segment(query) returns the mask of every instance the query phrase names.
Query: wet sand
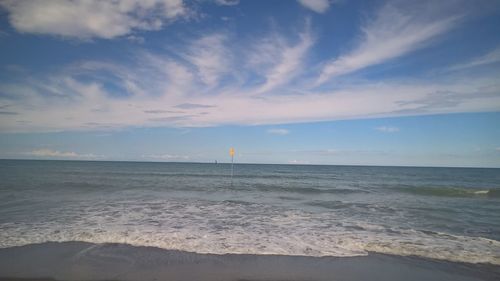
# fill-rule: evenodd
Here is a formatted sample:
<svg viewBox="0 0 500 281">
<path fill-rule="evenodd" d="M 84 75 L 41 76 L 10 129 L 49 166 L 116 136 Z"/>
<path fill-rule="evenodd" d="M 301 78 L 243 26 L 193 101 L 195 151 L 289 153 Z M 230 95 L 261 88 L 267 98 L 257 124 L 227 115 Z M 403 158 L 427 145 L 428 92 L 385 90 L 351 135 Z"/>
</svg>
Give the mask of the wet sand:
<svg viewBox="0 0 500 281">
<path fill-rule="evenodd" d="M 387 255 L 371 253 L 367 256 L 349 257 L 320 257 L 228 254 L 224 255 L 201 254 L 147 247 L 137 247 L 124 244 L 96 244 L 81 242 L 67 242 L 61 243 L 50 242 L 16 247 L 0 249 L 0 281 L 9 280 L 28 280 L 32 281 L 53 280 L 184 280 L 219 280 L 363 280 L 448 280 L 452 281 L 467 280 L 500 280 L 500 266 L 485 264 L 472 264 L 451 262 L 419 258 Z"/>
</svg>

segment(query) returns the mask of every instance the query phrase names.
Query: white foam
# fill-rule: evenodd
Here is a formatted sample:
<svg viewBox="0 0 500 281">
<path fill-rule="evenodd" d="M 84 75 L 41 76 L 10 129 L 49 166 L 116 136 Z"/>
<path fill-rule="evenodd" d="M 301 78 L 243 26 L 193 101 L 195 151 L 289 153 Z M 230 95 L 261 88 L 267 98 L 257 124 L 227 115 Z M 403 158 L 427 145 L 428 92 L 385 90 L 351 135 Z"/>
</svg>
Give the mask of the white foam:
<svg viewBox="0 0 500 281">
<path fill-rule="evenodd" d="M 83 241 L 97 243 L 125 243 L 140 246 L 149 246 L 203 253 L 224 254 L 228 253 L 249 254 L 266 254 L 324 256 L 345 256 L 366 255 L 368 251 L 401 255 L 416 255 L 425 257 L 465 262 L 500 264 L 500 242 L 488 239 L 417 231 L 409 229 L 392 229 L 388 232 L 384 226 L 364 221 L 355 220 L 340 216 L 333 212 L 317 213 L 279 208 L 260 204 L 240 204 L 232 202 L 221 202 L 178 200 L 160 200 L 144 202 L 131 201 L 111 202 L 102 201 L 89 206 L 76 206 L 70 210 L 56 210 L 41 219 L 29 220 L 18 223 L 0 223 L 0 247 L 9 247 L 48 241 Z"/>
<path fill-rule="evenodd" d="M 475 191 L 474 194 L 481 195 L 485 195 L 489 193 L 489 190 L 478 190 L 480 191 Z"/>
</svg>

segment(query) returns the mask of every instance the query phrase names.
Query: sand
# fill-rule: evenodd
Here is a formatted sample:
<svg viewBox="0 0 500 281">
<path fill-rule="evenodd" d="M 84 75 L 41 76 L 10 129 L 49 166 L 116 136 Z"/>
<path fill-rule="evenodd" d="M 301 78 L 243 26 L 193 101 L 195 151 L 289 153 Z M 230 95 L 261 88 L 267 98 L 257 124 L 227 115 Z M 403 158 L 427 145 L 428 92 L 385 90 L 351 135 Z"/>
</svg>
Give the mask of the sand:
<svg viewBox="0 0 500 281">
<path fill-rule="evenodd" d="M 386 255 L 371 253 L 367 256 L 349 257 L 320 257 L 230 254 L 224 255 L 201 254 L 147 247 L 139 247 L 123 244 L 96 244 L 81 242 L 45 243 L 0 249 L 0 281 L 9 280 L 49 280 L 177 280 L 193 281 L 198 280 L 317 280 L 436 280 L 444 281 L 477 280 L 500 280 L 500 267 L 487 264 L 472 264 L 451 262 L 420 258 Z"/>
</svg>

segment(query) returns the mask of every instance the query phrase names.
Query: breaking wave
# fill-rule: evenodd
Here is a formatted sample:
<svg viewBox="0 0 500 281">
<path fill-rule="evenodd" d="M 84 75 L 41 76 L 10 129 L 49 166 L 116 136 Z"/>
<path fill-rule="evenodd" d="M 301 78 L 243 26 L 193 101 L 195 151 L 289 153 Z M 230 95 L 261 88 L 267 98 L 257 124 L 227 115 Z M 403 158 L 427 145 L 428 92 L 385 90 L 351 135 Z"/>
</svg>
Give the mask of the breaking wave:
<svg viewBox="0 0 500 281">
<path fill-rule="evenodd" d="M 500 188 L 486 189 L 478 190 L 480 189 L 467 189 L 463 188 L 443 187 L 414 187 L 410 188 L 398 188 L 399 191 L 416 195 L 429 196 L 454 197 L 471 197 L 494 198 L 500 198 Z"/>
</svg>

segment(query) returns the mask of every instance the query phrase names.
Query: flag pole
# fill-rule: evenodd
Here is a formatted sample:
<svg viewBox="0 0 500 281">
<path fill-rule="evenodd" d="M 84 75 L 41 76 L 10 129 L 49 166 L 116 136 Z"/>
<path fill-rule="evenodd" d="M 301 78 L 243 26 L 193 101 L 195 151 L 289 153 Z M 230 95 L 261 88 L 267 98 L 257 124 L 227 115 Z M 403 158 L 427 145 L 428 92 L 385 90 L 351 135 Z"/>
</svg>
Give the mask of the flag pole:
<svg viewBox="0 0 500 281">
<path fill-rule="evenodd" d="M 231 157 L 231 183 L 232 185 L 233 178 L 233 174 L 234 168 L 233 170 L 234 160 L 234 148 L 231 147 L 229 152 Z"/>
</svg>

